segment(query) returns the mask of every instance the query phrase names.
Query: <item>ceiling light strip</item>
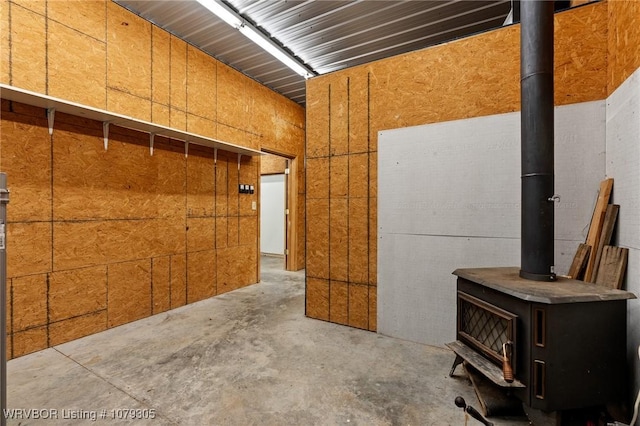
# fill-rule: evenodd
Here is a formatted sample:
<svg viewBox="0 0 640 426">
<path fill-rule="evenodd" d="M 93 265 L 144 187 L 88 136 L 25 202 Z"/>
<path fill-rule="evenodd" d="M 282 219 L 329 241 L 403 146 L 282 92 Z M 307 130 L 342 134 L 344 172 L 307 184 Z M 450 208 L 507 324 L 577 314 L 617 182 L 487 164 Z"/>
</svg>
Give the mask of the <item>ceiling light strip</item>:
<svg viewBox="0 0 640 426">
<path fill-rule="evenodd" d="M 245 36 L 264 50 L 269 53 L 285 65 L 297 73 L 305 78 L 313 77 L 315 73 L 302 64 L 268 37 L 244 20 L 233 10 L 221 2 L 214 0 L 196 0 L 203 6 L 231 26 L 237 29 Z"/>
</svg>

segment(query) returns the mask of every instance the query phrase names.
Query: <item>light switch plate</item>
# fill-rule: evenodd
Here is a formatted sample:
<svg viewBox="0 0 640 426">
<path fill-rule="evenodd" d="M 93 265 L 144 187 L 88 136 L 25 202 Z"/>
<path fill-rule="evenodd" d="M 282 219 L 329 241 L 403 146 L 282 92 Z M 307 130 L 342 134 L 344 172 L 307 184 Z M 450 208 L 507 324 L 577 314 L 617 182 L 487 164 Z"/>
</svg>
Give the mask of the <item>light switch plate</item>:
<svg viewBox="0 0 640 426">
<path fill-rule="evenodd" d="M 256 210 L 257 209 L 257 205 L 256 201 L 252 201 L 252 210 Z"/>
</svg>

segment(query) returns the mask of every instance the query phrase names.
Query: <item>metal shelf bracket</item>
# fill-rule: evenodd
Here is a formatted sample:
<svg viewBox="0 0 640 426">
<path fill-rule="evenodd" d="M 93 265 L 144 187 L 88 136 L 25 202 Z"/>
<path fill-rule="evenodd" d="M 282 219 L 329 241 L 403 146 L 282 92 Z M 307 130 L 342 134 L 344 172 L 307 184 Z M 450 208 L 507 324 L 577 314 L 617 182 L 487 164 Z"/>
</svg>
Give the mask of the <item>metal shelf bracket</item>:
<svg viewBox="0 0 640 426">
<path fill-rule="evenodd" d="M 49 108 L 45 111 L 47 111 L 48 125 L 49 134 L 53 136 L 53 132 L 55 113 L 55 108 Z"/>
<path fill-rule="evenodd" d="M 153 156 L 154 150 L 154 141 L 155 133 L 149 133 L 150 139 L 150 156 Z"/>
<path fill-rule="evenodd" d="M 110 122 L 106 121 L 104 123 L 103 121 L 103 126 L 104 144 L 104 148 L 105 152 L 108 148 L 109 136 L 109 126 Z"/>
</svg>

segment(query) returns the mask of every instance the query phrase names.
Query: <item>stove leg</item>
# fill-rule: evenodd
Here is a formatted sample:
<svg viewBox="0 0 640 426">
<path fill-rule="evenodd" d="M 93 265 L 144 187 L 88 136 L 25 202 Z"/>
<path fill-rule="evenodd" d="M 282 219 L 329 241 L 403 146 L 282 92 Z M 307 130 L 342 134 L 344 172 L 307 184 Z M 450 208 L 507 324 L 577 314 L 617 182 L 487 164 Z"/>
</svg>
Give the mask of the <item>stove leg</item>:
<svg viewBox="0 0 640 426">
<path fill-rule="evenodd" d="M 454 361 L 451 369 L 448 376 L 453 377 L 456 367 L 461 364 L 464 360 L 462 357 L 457 354 L 456 353 L 456 357 Z"/>
</svg>

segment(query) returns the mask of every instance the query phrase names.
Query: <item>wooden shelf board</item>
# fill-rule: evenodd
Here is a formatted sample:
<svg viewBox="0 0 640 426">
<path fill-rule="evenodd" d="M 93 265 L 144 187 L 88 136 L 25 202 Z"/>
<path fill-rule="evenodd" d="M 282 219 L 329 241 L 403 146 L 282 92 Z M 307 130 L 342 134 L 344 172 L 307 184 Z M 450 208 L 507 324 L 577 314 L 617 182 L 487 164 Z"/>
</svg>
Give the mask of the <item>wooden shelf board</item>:
<svg viewBox="0 0 640 426">
<path fill-rule="evenodd" d="M 53 109 L 57 112 L 78 116 L 114 125 L 189 143 L 208 147 L 248 156 L 255 156 L 264 155 L 261 151 L 248 148 L 222 141 L 148 122 L 84 105 L 41 94 L 5 84 L 0 84 L 0 95 L 2 99 L 18 102 L 46 109 Z"/>
</svg>

